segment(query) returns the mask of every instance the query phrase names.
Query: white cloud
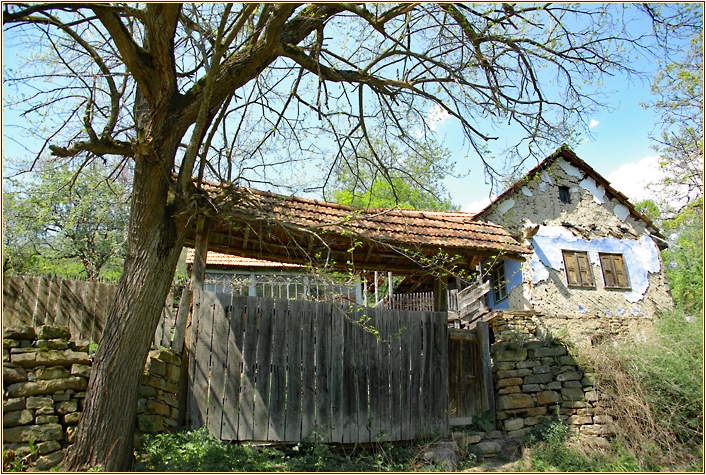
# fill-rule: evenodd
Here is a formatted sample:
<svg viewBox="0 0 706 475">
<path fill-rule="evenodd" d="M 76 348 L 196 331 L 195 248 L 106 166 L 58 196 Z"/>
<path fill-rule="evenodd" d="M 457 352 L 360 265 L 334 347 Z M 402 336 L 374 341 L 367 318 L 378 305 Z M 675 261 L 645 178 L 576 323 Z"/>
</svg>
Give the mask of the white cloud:
<svg viewBox="0 0 706 475">
<path fill-rule="evenodd" d="M 443 125 L 445 121 L 451 117 L 448 112 L 438 105 L 434 105 L 430 110 L 427 115 L 427 124 L 431 130 L 436 131 L 439 125 Z"/>
<path fill-rule="evenodd" d="M 659 167 L 659 156 L 646 156 L 637 162 L 633 162 L 622 165 L 619 168 L 607 175 L 607 179 L 611 184 L 612 187 L 626 195 L 630 200 L 633 203 L 649 198 L 654 198 L 654 193 L 648 190 L 647 186 L 661 178 L 663 174 Z"/>
<path fill-rule="evenodd" d="M 483 210 L 486 206 L 490 204 L 491 200 L 487 196 L 481 200 L 471 202 L 466 205 L 464 211 L 470 213 L 477 213 Z"/>
<path fill-rule="evenodd" d="M 601 123 L 597 120 L 593 119 L 591 119 L 589 123 L 589 128 L 591 129 L 596 127 Z"/>
</svg>

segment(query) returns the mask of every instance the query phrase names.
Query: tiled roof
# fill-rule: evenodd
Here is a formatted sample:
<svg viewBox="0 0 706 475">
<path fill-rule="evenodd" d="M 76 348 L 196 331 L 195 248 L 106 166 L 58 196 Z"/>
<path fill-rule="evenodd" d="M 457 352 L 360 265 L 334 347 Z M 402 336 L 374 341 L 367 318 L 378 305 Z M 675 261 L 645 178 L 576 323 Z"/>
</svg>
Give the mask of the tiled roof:
<svg viewBox="0 0 706 475">
<path fill-rule="evenodd" d="M 338 267 L 349 265 L 363 269 L 373 270 L 433 266 L 430 260 L 441 251 L 457 261 L 471 262 L 473 257 L 503 254 L 508 257 L 518 259 L 530 250 L 518 244 L 500 225 L 476 221 L 470 213 L 406 210 L 361 210 L 342 205 L 290 196 L 283 196 L 240 187 L 226 190 L 216 185 L 204 185 L 213 203 L 218 203 L 219 212 L 214 217 L 216 224 L 209 238 L 209 249 L 254 258 L 305 264 L 313 256 L 333 262 Z M 195 243 L 195 230 L 187 238 L 187 246 Z"/>
<path fill-rule="evenodd" d="M 221 253 L 209 251 L 206 257 L 206 266 L 218 266 L 244 268 L 302 268 L 303 266 L 289 263 L 268 261 Z M 193 248 L 188 248 L 185 262 L 188 264 L 193 264 L 195 251 Z"/>
</svg>

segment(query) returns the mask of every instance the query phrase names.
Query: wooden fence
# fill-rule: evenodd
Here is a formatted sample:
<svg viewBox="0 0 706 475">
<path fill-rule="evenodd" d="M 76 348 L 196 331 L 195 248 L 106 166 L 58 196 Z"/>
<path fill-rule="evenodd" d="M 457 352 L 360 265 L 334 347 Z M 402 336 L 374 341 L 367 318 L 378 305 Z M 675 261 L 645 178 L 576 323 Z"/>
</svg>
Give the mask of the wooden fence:
<svg viewBox="0 0 706 475">
<path fill-rule="evenodd" d="M 66 280 L 54 277 L 3 276 L 3 310 L 2 319 L 3 327 L 57 325 L 69 327 L 73 341 L 88 340 L 93 343 L 99 342 L 106 324 L 108 310 L 115 297 L 117 286 L 113 284 L 94 282 Z M 172 347 L 172 341 L 181 343 L 178 332 L 176 313 L 171 307 L 172 299 L 170 295 L 155 333 L 153 348 Z M 180 338 L 183 339 L 183 329 Z"/>
<path fill-rule="evenodd" d="M 204 292 L 203 303 L 194 317 L 190 366 L 189 413 L 193 429 L 206 425 L 212 435 L 224 440 L 240 440 L 297 442 L 316 432 L 324 442 L 362 443 L 380 440 L 410 440 L 421 434 L 448 434 L 448 334 L 446 313 L 389 311 L 381 309 L 349 307 L 342 309 L 329 303 L 237 296 Z"/>
</svg>

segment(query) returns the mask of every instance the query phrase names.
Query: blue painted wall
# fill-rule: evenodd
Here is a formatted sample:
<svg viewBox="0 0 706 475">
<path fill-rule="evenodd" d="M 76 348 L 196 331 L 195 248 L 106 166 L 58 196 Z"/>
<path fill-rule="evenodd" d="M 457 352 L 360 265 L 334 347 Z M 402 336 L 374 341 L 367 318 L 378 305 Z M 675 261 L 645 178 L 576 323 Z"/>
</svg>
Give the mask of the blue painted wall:
<svg viewBox="0 0 706 475">
<path fill-rule="evenodd" d="M 487 295 L 488 307 L 491 309 L 509 309 L 509 295 L 513 288 L 522 285 L 522 263 L 517 261 L 508 260 L 504 260 L 505 277 L 508 297 L 499 302 L 495 302 L 492 287 Z M 484 268 L 487 262 L 483 263 Z"/>
</svg>

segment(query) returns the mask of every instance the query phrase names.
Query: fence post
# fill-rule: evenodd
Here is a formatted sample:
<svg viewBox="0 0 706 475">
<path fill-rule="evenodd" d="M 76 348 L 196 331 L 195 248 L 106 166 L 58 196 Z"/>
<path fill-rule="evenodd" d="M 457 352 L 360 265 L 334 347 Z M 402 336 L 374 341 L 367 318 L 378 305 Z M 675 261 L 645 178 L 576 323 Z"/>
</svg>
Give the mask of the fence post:
<svg viewBox="0 0 706 475">
<path fill-rule="evenodd" d="M 448 286 L 446 274 L 441 276 L 434 276 L 434 297 L 433 299 L 434 305 L 433 312 L 448 312 Z"/>
<path fill-rule="evenodd" d="M 476 326 L 479 354 L 481 361 L 482 382 L 483 390 L 482 392 L 484 404 L 492 414 L 493 423 L 495 424 L 495 404 L 493 378 L 490 354 L 489 326 L 487 322 L 479 320 Z"/>
</svg>

